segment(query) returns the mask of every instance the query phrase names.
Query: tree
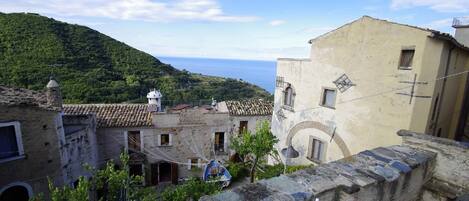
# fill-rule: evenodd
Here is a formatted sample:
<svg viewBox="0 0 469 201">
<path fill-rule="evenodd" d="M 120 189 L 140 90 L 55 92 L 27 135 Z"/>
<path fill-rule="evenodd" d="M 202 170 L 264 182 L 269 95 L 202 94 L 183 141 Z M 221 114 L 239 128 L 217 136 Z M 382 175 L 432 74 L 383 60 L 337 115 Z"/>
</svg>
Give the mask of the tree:
<svg viewBox="0 0 469 201">
<path fill-rule="evenodd" d="M 258 164 L 259 160 L 274 152 L 274 144 L 278 142 L 277 137 L 272 134 L 270 130 L 270 126 L 267 121 L 263 121 L 258 124 L 254 135 L 252 134 L 246 129 L 241 136 L 231 138 L 231 146 L 238 154 L 247 156 L 251 156 L 252 164 L 250 171 L 251 183 L 253 183 L 255 178 L 255 170 Z"/>
<path fill-rule="evenodd" d="M 152 189 L 142 187 L 143 177 L 130 175 L 128 166 L 129 156 L 128 154 L 122 153 L 120 157 L 121 163 L 123 167 L 122 169 L 116 169 L 115 164 L 111 161 L 107 163 L 105 168 L 98 170 L 93 169 L 88 166 L 87 167 L 93 174 L 93 179 L 92 181 L 80 176 L 78 184 L 75 189 L 69 186 L 58 187 L 54 187 L 52 181 L 49 179 L 49 188 L 51 199 L 53 201 L 86 201 L 90 200 L 90 194 L 93 190 L 102 191 L 102 197 L 98 200 L 103 201 L 134 201 L 132 200 L 146 201 L 157 200 L 156 192 Z M 44 199 L 37 198 L 33 200 L 42 200 Z"/>
</svg>

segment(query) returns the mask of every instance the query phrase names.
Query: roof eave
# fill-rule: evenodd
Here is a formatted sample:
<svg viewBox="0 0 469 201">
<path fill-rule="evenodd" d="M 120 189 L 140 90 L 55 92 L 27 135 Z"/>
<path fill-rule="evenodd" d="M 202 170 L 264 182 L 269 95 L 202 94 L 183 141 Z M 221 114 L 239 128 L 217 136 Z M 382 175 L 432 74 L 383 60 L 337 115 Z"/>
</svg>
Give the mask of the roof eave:
<svg viewBox="0 0 469 201">
<path fill-rule="evenodd" d="M 432 31 L 432 34 L 431 32 L 430 37 L 434 38 L 451 42 L 451 43 L 457 47 L 462 49 L 466 51 L 469 51 L 469 47 L 467 47 L 457 41 L 455 38 L 448 34 L 439 32 L 437 31 Z"/>
</svg>

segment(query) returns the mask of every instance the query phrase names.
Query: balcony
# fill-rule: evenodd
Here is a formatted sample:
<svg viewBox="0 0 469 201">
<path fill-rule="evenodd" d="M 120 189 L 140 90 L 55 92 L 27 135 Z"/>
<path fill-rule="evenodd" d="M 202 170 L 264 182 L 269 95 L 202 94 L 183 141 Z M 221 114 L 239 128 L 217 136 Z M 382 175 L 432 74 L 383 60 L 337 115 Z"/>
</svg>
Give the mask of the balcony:
<svg viewBox="0 0 469 201">
<path fill-rule="evenodd" d="M 453 18 L 453 20 L 452 27 L 456 28 L 469 27 L 469 17 L 457 17 Z"/>
</svg>

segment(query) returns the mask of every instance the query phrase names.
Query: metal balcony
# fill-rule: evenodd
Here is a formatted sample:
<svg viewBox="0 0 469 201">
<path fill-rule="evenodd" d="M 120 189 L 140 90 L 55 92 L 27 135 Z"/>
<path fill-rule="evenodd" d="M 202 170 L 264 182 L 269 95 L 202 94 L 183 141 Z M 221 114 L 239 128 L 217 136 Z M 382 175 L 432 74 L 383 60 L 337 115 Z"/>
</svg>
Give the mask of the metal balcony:
<svg viewBox="0 0 469 201">
<path fill-rule="evenodd" d="M 453 18 L 453 20 L 452 27 L 456 28 L 469 27 L 469 16 L 465 16 L 467 17 L 457 17 Z"/>
</svg>

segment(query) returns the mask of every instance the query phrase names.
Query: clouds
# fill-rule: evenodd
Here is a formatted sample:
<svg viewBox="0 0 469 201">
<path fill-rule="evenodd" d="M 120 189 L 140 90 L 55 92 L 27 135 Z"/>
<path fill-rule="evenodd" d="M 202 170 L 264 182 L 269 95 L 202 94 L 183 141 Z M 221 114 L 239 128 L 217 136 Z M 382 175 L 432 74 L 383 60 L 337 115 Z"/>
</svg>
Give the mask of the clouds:
<svg viewBox="0 0 469 201">
<path fill-rule="evenodd" d="M 249 22 L 258 20 L 257 16 L 241 16 L 225 14 L 218 2 L 215 0 L 162 0 L 158 1 L 146 0 L 72 0 L 30 0 L 0 1 L 0 12 L 33 12 L 63 16 L 75 16 L 98 17 L 126 20 L 137 20 L 161 22 L 186 20 L 195 21 L 233 22 Z"/>
<path fill-rule="evenodd" d="M 286 21 L 282 20 L 273 20 L 268 23 L 272 26 L 278 26 L 286 23 Z"/>
<path fill-rule="evenodd" d="M 392 0 L 391 7 L 391 8 L 396 9 L 408 8 L 417 7 L 428 7 L 433 10 L 440 12 L 469 12 L 469 0 Z"/>
</svg>

